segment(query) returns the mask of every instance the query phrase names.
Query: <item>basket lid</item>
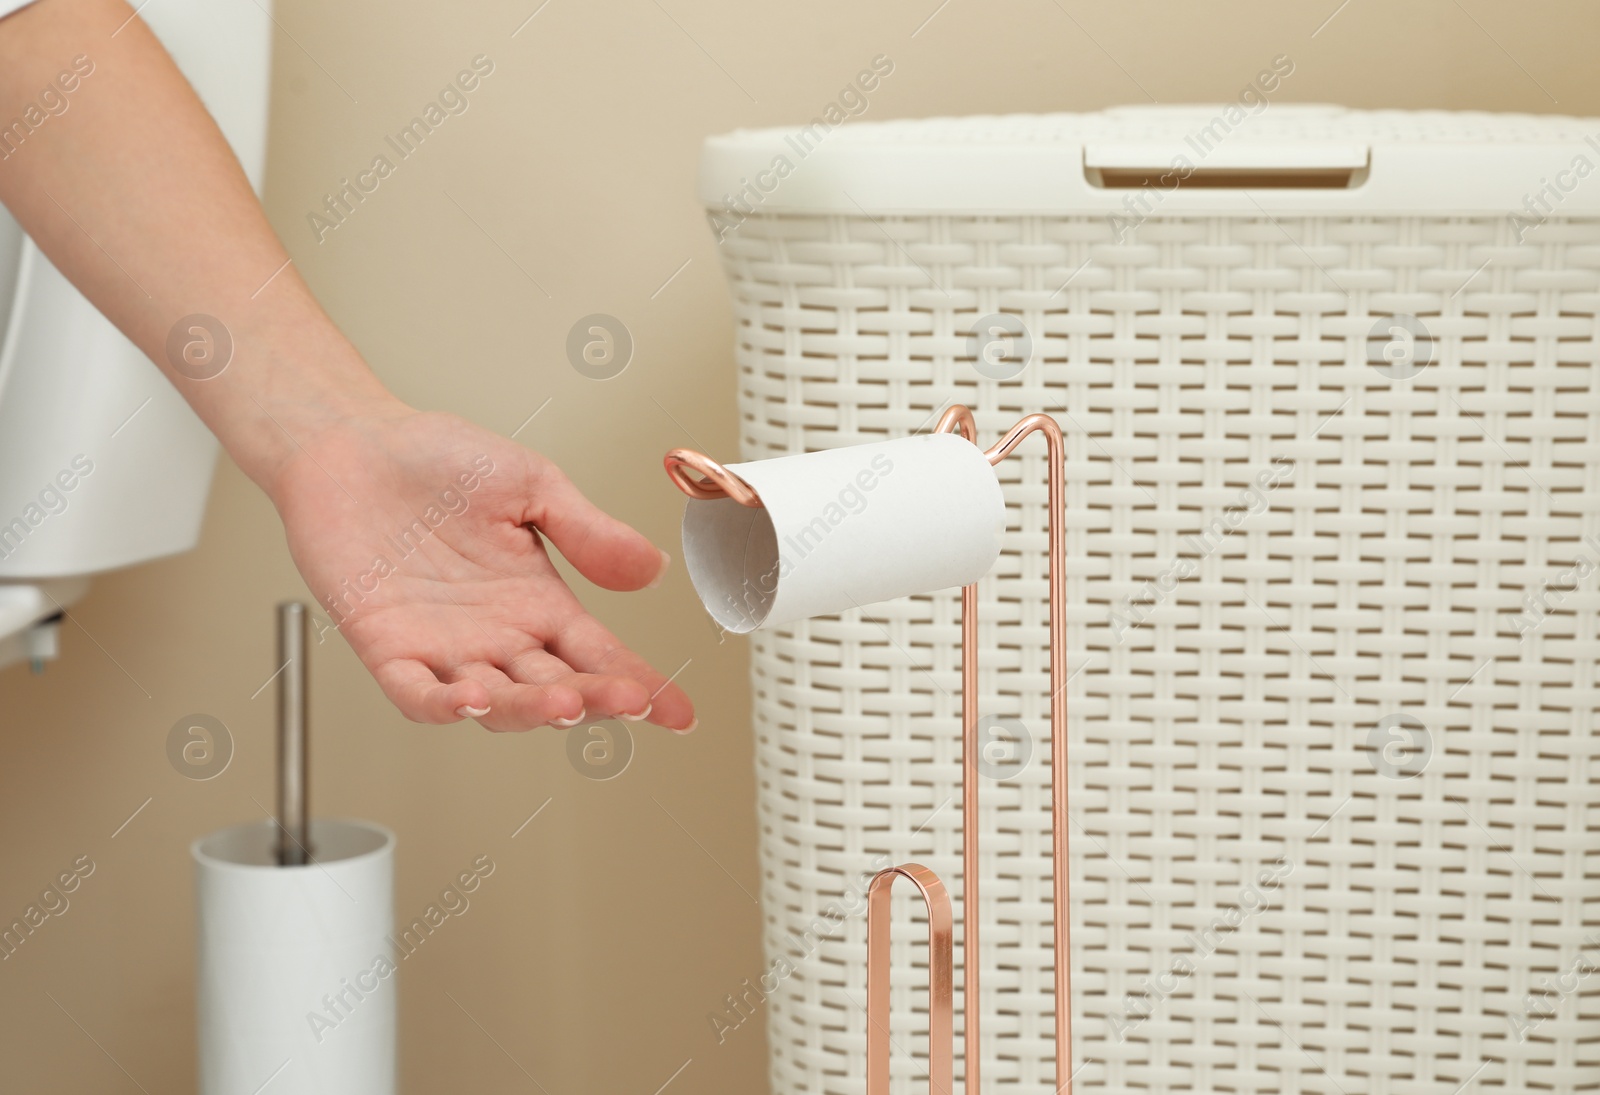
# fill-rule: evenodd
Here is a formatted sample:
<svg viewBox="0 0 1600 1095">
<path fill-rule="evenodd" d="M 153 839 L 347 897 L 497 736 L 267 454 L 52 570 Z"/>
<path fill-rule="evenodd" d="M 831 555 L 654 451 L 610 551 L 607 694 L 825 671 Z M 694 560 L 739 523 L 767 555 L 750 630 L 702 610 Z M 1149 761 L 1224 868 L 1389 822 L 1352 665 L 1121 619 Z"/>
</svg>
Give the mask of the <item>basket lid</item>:
<svg viewBox="0 0 1600 1095">
<path fill-rule="evenodd" d="M 1320 104 L 1276 104 L 1258 96 L 1250 102 L 1118 108 L 1085 114 L 1020 115 L 863 122 L 832 109 L 800 126 L 740 131 L 707 139 L 702 153 L 699 194 L 711 209 L 750 212 L 893 214 L 906 213 L 1082 214 L 1151 217 L 1185 214 L 1436 215 L 1504 214 L 1535 220 L 1600 214 L 1600 120 L 1555 116 L 1429 111 L 1360 111 Z"/>
</svg>

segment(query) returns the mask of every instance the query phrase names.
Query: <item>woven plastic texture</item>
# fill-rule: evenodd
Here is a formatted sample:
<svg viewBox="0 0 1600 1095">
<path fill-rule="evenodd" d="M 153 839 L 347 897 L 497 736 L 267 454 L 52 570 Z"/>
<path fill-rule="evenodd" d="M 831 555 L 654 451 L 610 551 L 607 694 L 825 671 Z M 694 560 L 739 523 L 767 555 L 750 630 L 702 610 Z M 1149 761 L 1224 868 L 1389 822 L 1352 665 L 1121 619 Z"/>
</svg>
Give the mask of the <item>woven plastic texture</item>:
<svg viewBox="0 0 1600 1095">
<path fill-rule="evenodd" d="M 1553 220 L 1519 242 L 1509 219 L 1152 218 L 1118 240 L 1104 217 L 815 217 L 756 213 L 720 244 L 736 313 L 744 460 L 870 441 L 927 430 L 950 401 L 973 406 L 984 445 L 1026 412 L 1051 412 L 1065 427 L 1075 1091 L 1449 1095 L 1461 1091 L 1600 1091 L 1600 943 L 1600 727 L 1596 720 L 1600 546 L 1600 223 Z M 959 599 L 949 590 L 752 636 L 772 1086 L 781 1095 L 860 1095 L 864 1088 L 865 931 L 860 876 L 888 862 L 922 861 L 948 881 L 960 915 Z M 981 711 L 1027 729 L 982 785 L 984 1088 L 1045 1093 L 1053 1084 L 1045 480 L 1041 441 L 999 466 L 1009 505 L 1008 547 L 981 590 Z M 910 897 L 895 899 L 894 1090 L 925 1091 L 924 925 Z M 995 312 L 1019 318 L 1031 343 L 1031 362 L 1012 380 L 979 375 L 967 332 Z M 1415 368 L 1397 367 L 1383 348 L 1406 342 Z"/>
</svg>

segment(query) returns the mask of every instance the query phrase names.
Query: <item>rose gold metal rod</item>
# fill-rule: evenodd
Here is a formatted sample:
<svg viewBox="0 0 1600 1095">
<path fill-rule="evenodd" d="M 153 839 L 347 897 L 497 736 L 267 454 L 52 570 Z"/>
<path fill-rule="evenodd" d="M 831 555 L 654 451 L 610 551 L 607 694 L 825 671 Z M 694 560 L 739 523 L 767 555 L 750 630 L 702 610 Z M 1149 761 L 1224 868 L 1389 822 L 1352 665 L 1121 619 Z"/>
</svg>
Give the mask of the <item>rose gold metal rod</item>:
<svg viewBox="0 0 1600 1095">
<path fill-rule="evenodd" d="M 1048 560 L 1051 715 L 1052 818 L 1054 905 L 1055 1032 L 1057 1055 L 1057 1093 L 1070 1095 L 1072 1068 L 1070 968 L 1070 894 L 1069 873 L 1065 587 L 1064 472 L 1064 440 L 1059 424 L 1051 416 L 1035 413 L 1022 418 L 997 444 L 985 452 L 993 465 L 1008 455 L 1032 432 L 1044 433 L 1047 445 L 1048 473 Z"/>
<path fill-rule="evenodd" d="M 981 1032 L 980 861 L 979 848 L 978 655 L 977 651 L 978 587 L 975 583 L 963 587 L 961 597 L 962 815 L 963 1028 L 964 1080 L 966 1095 L 979 1095 L 981 1079 Z M 976 445 L 976 425 L 970 408 L 957 404 L 946 410 L 934 432 L 956 433 Z"/>
<path fill-rule="evenodd" d="M 949 894 L 938 876 L 920 864 L 910 863 L 884 869 L 874 876 L 868 890 L 867 1080 L 866 1095 L 888 1095 L 890 1088 L 890 921 L 892 889 L 896 878 L 905 877 L 917 888 L 927 909 L 929 957 L 928 1013 L 929 1017 L 928 1071 L 930 1095 L 952 1095 L 954 1043 L 953 1020 L 953 922 Z"/>
<path fill-rule="evenodd" d="M 762 503 L 755 489 L 711 458 L 694 450 L 680 449 L 669 450 L 663 462 L 667 474 L 683 493 L 696 500 L 712 500 L 728 497 L 749 508 L 760 508 Z M 697 481 L 690 477 L 685 469 L 699 473 L 702 478 Z"/>
</svg>

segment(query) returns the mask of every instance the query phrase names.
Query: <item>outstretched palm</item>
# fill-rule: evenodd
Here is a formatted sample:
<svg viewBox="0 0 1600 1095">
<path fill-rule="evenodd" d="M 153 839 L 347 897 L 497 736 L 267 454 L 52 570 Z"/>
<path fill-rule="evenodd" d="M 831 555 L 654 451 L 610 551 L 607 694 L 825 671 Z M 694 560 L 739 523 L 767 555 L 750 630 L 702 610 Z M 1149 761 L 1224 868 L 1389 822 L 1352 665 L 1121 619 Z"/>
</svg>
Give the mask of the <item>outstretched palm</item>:
<svg viewBox="0 0 1600 1095">
<path fill-rule="evenodd" d="M 599 510 L 547 459 L 454 416 L 398 408 L 349 422 L 306 441 L 271 492 L 284 522 L 292 557 L 314 594 L 396 707 L 414 721 L 440 723 L 470 716 L 497 731 L 615 716 L 642 718 L 676 730 L 693 728 L 693 708 L 687 697 L 586 612 L 546 555 L 546 538 L 589 580 L 610 590 L 639 590 L 657 579 L 667 560 L 645 537 Z"/>
</svg>

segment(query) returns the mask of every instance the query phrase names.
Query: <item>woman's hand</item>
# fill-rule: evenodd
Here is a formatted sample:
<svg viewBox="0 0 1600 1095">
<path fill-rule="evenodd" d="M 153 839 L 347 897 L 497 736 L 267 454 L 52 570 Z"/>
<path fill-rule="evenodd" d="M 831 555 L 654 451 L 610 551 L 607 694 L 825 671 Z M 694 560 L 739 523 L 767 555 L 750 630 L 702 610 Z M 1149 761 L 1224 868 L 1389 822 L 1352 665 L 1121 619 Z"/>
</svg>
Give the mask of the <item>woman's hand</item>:
<svg viewBox="0 0 1600 1095">
<path fill-rule="evenodd" d="M 591 504 L 551 461 L 453 415 L 419 412 L 393 401 L 323 425 L 312 436 L 296 437 L 296 450 L 268 485 L 285 527 L 291 554 L 313 593 L 392 702 L 412 721 L 441 724 L 472 716 L 489 729 L 507 731 L 611 717 L 650 721 L 684 733 L 695 728 L 689 699 L 586 612 L 546 554 L 551 543 L 589 580 L 610 590 L 636 590 L 656 584 L 670 560 L 644 537 Z"/>
<path fill-rule="evenodd" d="M 590 580 L 612 590 L 637 590 L 658 578 L 666 559 L 640 535 L 594 508 L 550 461 L 455 417 L 417 412 L 393 399 L 318 305 L 275 235 L 215 123 L 152 34 L 121 0 L 83 0 L 70 4 L 40 3 L 0 20 L 0 117 L 16 117 L 69 57 L 93 56 L 93 92 L 75 100 L 70 121 L 37 131 L 0 174 L 0 198 L 48 256 L 173 382 L 243 470 L 274 499 L 295 561 L 315 595 L 392 701 L 413 720 L 439 723 L 474 716 L 490 729 L 513 730 L 618 715 L 687 730 L 694 725 L 691 703 L 584 611 L 546 556 L 547 538 Z M 169 336 L 181 318 L 204 314 L 230 332 L 231 358 L 211 379 L 197 380 L 168 353 Z"/>
</svg>

